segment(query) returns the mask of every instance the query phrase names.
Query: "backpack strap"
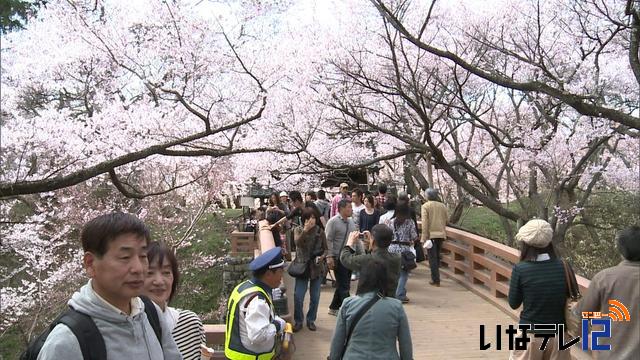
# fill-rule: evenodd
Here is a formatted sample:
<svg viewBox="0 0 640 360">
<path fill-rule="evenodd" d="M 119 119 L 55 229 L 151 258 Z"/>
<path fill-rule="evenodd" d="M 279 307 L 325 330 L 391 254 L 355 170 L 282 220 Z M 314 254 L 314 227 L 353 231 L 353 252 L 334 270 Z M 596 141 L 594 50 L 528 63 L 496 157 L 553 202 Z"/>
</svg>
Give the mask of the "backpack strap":
<svg viewBox="0 0 640 360">
<path fill-rule="evenodd" d="M 147 296 L 139 296 L 144 304 L 144 310 L 147 316 L 148 321 L 153 329 L 156 336 L 161 347 L 162 347 L 162 330 L 158 314 L 154 304 Z"/>
<path fill-rule="evenodd" d="M 344 340 L 343 345 L 339 359 L 343 359 L 351 336 L 358 322 L 362 317 L 377 301 L 381 299 L 382 295 L 381 297 L 377 292 L 373 298 L 368 301 L 355 315 L 352 321 L 350 326 L 347 331 L 347 334 Z M 347 320 L 343 318 L 344 322 Z"/>
<path fill-rule="evenodd" d="M 51 324 L 51 330 L 59 323 L 66 325 L 73 333 L 77 338 L 84 360 L 107 360 L 106 347 L 102 336 L 95 323 L 89 315 L 79 312 L 71 307 L 60 317 L 58 321 Z"/>
</svg>

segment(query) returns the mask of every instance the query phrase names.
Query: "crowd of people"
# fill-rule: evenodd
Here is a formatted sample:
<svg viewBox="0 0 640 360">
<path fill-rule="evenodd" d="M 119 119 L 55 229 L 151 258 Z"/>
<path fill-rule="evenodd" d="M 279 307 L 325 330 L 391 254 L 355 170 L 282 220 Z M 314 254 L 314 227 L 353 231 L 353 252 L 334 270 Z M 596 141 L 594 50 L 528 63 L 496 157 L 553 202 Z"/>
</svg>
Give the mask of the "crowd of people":
<svg viewBox="0 0 640 360">
<path fill-rule="evenodd" d="M 305 327 L 315 332 L 321 285 L 331 271 L 335 289 L 327 312 L 338 318 L 329 359 L 356 359 L 368 357 L 391 359 L 409 359 L 413 358 L 409 325 L 402 304 L 410 301 L 407 295 L 407 282 L 410 273 L 416 266 L 416 254 L 429 240 L 433 245 L 427 248 L 431 261 L 439 261 L 441 242 L 446 236 L 447 208 L 439 201 L 437 191 L 429 188 L 424 195 L 428 202 L 440 203 L 420 208 L 421 203 L 412 202 L 407 193 L 388 194 L 386 185 L 379 185 L 376 194 L 357 188 L 350 189 L 348 184 L 341 183 L 337 194 L 328 198 L 325 190 L 301 192 L 297 191 L 271 193 L 267 204 L 258 208 L 253 213 L 256 220 L 267 219 L 275 245 L 285 257 L 295 250 L 294 262 L 297 270 L 299 263 L 307 264 L 306 271 L 296 270 L 294 292 L 293 332 L 299 332 Z M 422 225 L 428 232 L 419 238 L 416 208 L 421 210 Z M 355 298 L 350 296 L 351 281 L 359 280 Z M 372 310 L 363 314 L 358 313 L 376 299 L 382 301 L 370 305 Z M 309 292 L 309 307 L 305 314 L 303 306 L 307 291 Z M 439 278 L 436 272 L 430 285 L 439 286 Z M 259 356 L 260 354 L 245 347 L 247 354 Z M 389 335 L 384 339 L 370 335 L 384 333 Z M 360 320 L 363 325 L 355 327 Z M 274 258 L 267 261 L 280 261 Z"/>
<path fill-rule="evenodd" d="M 380 186 L 376 195 L 341 183 L 339 193 L 328 200 L 326 191 L 272 193 L 267 205 L 256 210 L 256 217 L 266 223 L 266 232 L 274 247 L 258 256 L 248 265 L 253 276 L 235 287 L 228 300 L 225 339 L 225 356 L 230 359 L 279 359 L 289 326 L 275 312 L 272 294 L 281 284 L 288 254 L 295 250 L 295 261 L 306 265 L 303 271 L 295 275 L 293 324 L 290 332 L 300 332 L 306 326 L 309 331 L 315 331 L 322 283 L 332 271 L 336 287 L 327 313 L 337 317 L 328 359 L 413 359 L 410 326 L 403 305 L 409 302 L 406 284 L 420 249 L 426 250 L 431 274 L 430 286 L 440 286 L 439 264 L 442 244 L 446 239 L 447 209 L 434 189 L 426 189 L 424 204 L 414 204 L 406 193 L 388 194 L 385 186 Z M 90 279 L 68 302 L 69 307 L 28 350 L 26 359 L 198 359 L 211 354 L 206 347 L 202 322 L 194 312 L 169 306 L 176 293 L 180 272 L 174 251 L 161 242 L 152 241 L 147 226 L 133 215 L 116 212 L 100 216 L 88 222 L 80 232 L 84 253 L 83 264 Z M 522 306 L 519 324 L 566 324 L 565 309 L 569 292 L 567 262 L 559 257 L 552 243 L 553 229 L 545 220 L 533 219 L 520 228 L 516 237 L 521 244 L 520 262 L 513 267 L 508 297 L 509 306 L 516 309 Z M 608 313 L 609 299 L 615 299 L 629 307 L 629 322 L 613 322 L 610 339 L 611 351 L 599 352 L 599 359 L 633 359 L 640 351 L 640 228 L 632 226 L 617 235 L 617 246 L 624 260 L 617 266 L 602 271 L 593 278 L 588 291 L 578 306 L 579 312 Z M 559 351 L 552 337 L 545 350 L 538 349 L 542 338 L 534 337 L 526 350 L 513 350 L 510 359 L 570 359 L 569 351 Z M 350 297 L 352 273 L 359 273 L 356 294 Z M 422 231 L 419 236 L 416 209 L 420 209 Z M 310 299 L 306 315 L 302 306 L 308 291 Z M 534 328 L 530 333 L 545 332 Z"/>
</svg>

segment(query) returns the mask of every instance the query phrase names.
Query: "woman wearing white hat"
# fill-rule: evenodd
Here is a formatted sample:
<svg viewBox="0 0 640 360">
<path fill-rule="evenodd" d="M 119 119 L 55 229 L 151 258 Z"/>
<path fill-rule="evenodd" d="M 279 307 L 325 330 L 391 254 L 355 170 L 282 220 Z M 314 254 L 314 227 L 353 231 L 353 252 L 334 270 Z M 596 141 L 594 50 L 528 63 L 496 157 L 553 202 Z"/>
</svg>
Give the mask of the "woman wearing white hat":
<svg viewBox="0 0 640 360">
<path fill-rule="evenodd" d="M 519 325 L 531 326 L 529 338 L 531 341 L 528 345 L 526 350 L 513 350 L 510 355 L 510 359 L 571 359 L 570 350 L 559 351 L 556 337 L 550 337 L 544 350 L 539 349 L 545 337 L 534 337 L 534 333 L 556 333 L 556 331 L 535 330 L 535 325 L 548 324 L 565 324 L 564 310 L 567 297 L 567 289 L 563 262 L 557 256 L 552 243 L 553 231 L 549 223 L 543 220 L 535 219 L 528 222 L 519 229 L 516 239 L 522 243 L 521 247 L 520 262 L 513 267 L 508 298 L 511 308 L 516 309 L 523 305 L 520 315 Z M 570 339 L 569 335 L 565 331 L 565 339 Z"/>
</svg>

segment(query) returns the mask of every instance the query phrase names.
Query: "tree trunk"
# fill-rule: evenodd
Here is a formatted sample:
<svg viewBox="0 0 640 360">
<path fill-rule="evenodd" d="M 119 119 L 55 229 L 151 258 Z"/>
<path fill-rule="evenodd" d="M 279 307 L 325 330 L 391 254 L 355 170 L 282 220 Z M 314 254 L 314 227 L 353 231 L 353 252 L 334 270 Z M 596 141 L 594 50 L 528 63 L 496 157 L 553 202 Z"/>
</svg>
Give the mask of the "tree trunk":
<svg viewBox="0 0 640 360">
<path fill-rule="evenodd" d="M 514 243 L 515 236 L 513 227 L 511 222 L 506 218 L 501 216 L 500 219 L 501 224 L 504 230 L 505 230 L 506 238 L 504 241 L 505 244 L 510 246 L 513 247 Z"/>
<path fill-rule="evenodd" d="M 411 166 L 416 162 L 408 157 L 411 155 L 406 155 L 402 162 L 404 162 L 403 167 L 403 177 L 405 182 L 406 188 L 406 192 L 411 195 L 415 195 L 419 193 L 418 189 L 414 183 L 412 174 L 416 171 L 414 171 L 415 166 Z"/>
<path fill-rule="evenodd" d="M 461 198 L 456 205 L 454 209 L 454 210 L 449 218 L 449 223 L 455 224 L 459 222 L 461 217 L 462 216 L 465 205 L 463 200 Z"/>
</svg>

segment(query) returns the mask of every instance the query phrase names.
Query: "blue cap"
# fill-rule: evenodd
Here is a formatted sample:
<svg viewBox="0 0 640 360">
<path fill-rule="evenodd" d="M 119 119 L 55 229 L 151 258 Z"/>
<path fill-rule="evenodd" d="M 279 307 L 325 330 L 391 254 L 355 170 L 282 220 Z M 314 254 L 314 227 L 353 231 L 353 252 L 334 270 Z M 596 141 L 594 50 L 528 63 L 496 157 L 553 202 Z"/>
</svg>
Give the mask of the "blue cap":
<svg viewBox="0 0 640 360">
<path fill-rule="evenodd" d="M 263 253 L 257 257 L 249 264 L 249 270 L 254 271 L 267 267 L 270 269 L 284 267 L 285 263 L 282 257 L 282 247 L 275 247 Z"/>
</svg>

